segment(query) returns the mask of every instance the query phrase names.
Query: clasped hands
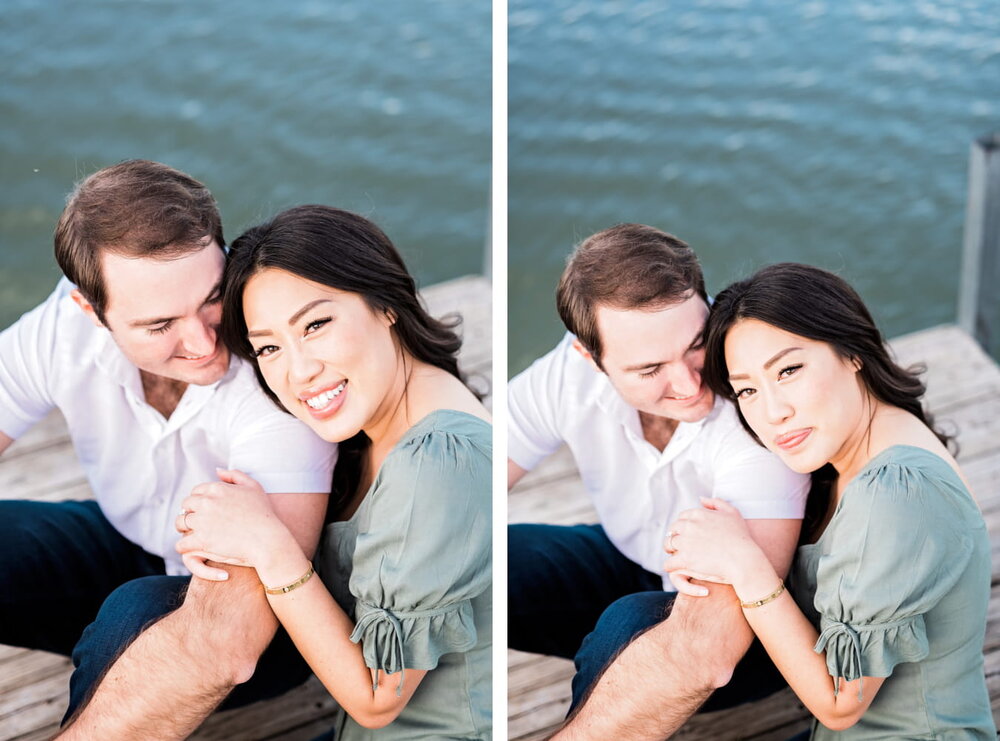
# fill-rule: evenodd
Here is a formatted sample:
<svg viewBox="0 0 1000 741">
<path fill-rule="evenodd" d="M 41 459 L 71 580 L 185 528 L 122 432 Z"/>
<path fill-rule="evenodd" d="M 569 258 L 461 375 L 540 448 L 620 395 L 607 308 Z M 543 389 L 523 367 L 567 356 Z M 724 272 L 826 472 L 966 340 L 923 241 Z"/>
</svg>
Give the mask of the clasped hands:
<svg viewBox="0 0 1000 741">
<path fill-rule="evenodd" d="M 669 527 L 664 549 L 670 556 L 663 566 L 679 593 L 699 597 L 707 596 L 710 592 L 706 587 L 692 583 L 691 579 L 722 584 L 735 584 L 760 550 L 752 538 L 746 522 L 737 509 L 722 499 L 701 497 L 702 508 L 684 510 Z"/>
<path fill-rule="evenodd" d="M 208 560 L 231 565 L 252 567 L 257 565 L 276 531 L 284 527 L 273 511 L 267 495 L 256 481 L 241 471 L 217 469 L 219 481 L 200 484 L 183 500 L 181 512 L 175 520 L 175 527 L 183 536 L 174 546 L 182 556 L 183 563 L 195 576 L 214 581 L 223 581 L 229 577 L 225 570 L 207 565 Z"/>
</svg>

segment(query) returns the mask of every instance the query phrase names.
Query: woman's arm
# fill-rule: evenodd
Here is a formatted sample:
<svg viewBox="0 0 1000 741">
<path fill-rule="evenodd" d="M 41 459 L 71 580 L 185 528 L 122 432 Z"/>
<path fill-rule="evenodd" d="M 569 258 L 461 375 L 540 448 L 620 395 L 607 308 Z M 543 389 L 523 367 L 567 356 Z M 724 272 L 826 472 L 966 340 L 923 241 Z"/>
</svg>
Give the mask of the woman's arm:
<svg viewBox="0 0 1000 741">
<path fill-rule="evenodd" d="M 366 666 L 361 645 L 349 640 L 355 624 L 336 602 L 317 576 L 286 594 L 268 595 L 268 600 L 274 612 L 309 665 L 328 691 L 354 720 L 366 728 L 380 728 L 392 722 L 406 706 L 427 671 L 406 669 L 401 673 L 388 675 L 379 670 L 376 683 L 373 670 Z M 256 567 L 262 583 L 270 587 L 277 587 L 294 582 L 310 569 L 310 564 L 294 539 L 290 537 L 274 544 L 267 559 Z"/>
<path fill-rule="evenodd" d="M 743 608 L 744 616 L 775 664 L 797 696 L 812 714 L 827 728 L 837 731 L 850 728 L 864 715 L 883 683 L 884 678 L 865 677 L 852 681 L 841 678 L 834 680 L 828 672 L 825 654 L 814 651 L 819 634 L 798 607 L 786 589 L 775 600 L 754 608 Z M 733 586 L 742 602 L 756 601 L 772 593 L 779 583 L 779 577 L 761 551 L 759 558 L 750 554 L 740 571 L 734 574 Z M 839 680 L 839 694 L 834 692 Z"/>
<path fill-rule="evenodd" d="M 842 730 L 855 724 L 869 707 L 885 678 L 864 677 L 854 681 L 832 679 L 828 670 L 825 655 L 814 651 L 819 635 L 786 590 L 773 600 L 756 608 L 744 608 L 743 612 L 749 624 L 792 689 L 803 703 L 822 724 L 833 730 Z M 746 523 L 735 508 L 721 500 L 703 499 L 706 509 L 685 511 L 671 527 L 674 536 L 667 540 L 675 555 L 667 561 L 667 570 L 694 572 L 709 580 L 731 584 L 742 603 L 758 600 L 772 594 L 781 581 L 768 558 L 750 536 Z M 839 693 L 835 691 L 839 680 Z"/>
<path fill-rule="evenodd" d="M 310 578 L 306 583 L 284 594 L 267 595 L 271 608 L 317 676 L 337 702 L 362 726 L 376 729 L 392 722 L 404 708 L 425 674 L 425 670 L 409 670 L 389 676 L 380 671 L 377 680 L 365 663 L 361 645 L 349 640 L 355 624 L 335 601 L 319 578 Z M 186 535 L 177 543 L 177 550 L 188 556 L 195 553 L 221 563 L 255 567 L 262 584 L 273 588 L 293 583 L 309 570 L 310 564 L 302 547 L 290 530 L 275 514 L 268 496 L 253 479 L 240 472 L 227 472 L 229 481 L 200 485 L 182 504 L 189 514 L 177 517 L 177 528 Z"/>
</svg>

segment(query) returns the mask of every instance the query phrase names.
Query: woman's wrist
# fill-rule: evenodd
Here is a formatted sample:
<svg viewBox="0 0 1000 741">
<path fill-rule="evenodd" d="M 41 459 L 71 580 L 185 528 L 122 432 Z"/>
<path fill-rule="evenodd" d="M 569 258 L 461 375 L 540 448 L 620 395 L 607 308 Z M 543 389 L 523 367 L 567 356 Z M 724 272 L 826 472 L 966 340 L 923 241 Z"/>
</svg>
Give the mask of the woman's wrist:
<svg viewBox="0 0 1000 741">
<path fill-rule="evenodd" d="M 267 586 L 283 585 L 298 579 L 309 568 L 310 563 L 300 547 L 291 534 L 287 532 L 287 537 L 280 537 L 273 540 L 269 543 L 262 557 L 255 566 L 261 583 Z"/>
<path fill-rule="evenodd" d="M 734 591 L 742 602 L 750 602 L 761 598 L 771 593 L 779 583 L 780 578 L 767 558 L 761 550 L 757 549 L 755 553 L 742 561 L 742 567 L 733 582 Z"/>
</svg>

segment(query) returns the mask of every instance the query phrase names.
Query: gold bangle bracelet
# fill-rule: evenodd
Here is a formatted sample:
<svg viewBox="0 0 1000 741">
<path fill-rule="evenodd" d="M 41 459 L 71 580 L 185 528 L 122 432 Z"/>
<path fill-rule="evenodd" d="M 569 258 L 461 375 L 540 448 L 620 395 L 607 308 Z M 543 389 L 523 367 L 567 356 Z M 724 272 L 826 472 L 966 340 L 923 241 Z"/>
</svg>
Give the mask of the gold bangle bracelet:
<svg viewBox="0 0 1000 741">
<path fill-rule="evenodd" d="M 264 589 L 265 593 L 271 595 L 284 594 L 294 590 L 306 583 L 314 574 L 314 568 L 311 563 L 308 571 L 302 576 L 288 585 L 277 587 L 268 587 L 264 584 Z"/>
<path fill-rule="evenodd" d="M 779 585 L 771 594 L 759 600 L 748 602 L 741 602 L 741 607 L 745 609 L 751 609 L 759 607 L 772 601 L 779 597 L 785 590 L 785 585 L 783 580 L 779 579 Z"/>
</svg>

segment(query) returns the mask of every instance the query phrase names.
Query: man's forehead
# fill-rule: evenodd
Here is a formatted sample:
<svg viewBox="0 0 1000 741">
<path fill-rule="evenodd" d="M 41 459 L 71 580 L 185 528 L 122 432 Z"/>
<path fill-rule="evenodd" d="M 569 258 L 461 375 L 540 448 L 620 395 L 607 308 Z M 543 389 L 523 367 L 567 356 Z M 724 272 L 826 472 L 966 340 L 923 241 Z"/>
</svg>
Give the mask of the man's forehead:
<svg viewBox="0 0 1000 741">
<path fill-rule="evenodd" d="M 683 354 L 700 335 L 708 315 L 708 307 L 698 295 L 681 302 L 650 308 L 625 309 L 599 305 L 596 311 L 597 325 L 603 348 L 603 359 L 613 356 L 621 365 L 629 365 L 633 362 L 659 362 L 670 360 L 671 356 Z"/>
<path fill-rule="evenodd" d="M 225 264 L 224 254 L 213 242 L 210 246 L 166 259 L 148 256 L 132 257 L 105 251 L 101 253 L 102 271 L 107 299 L 107 311 L 123 310 L 131 314 L 172 316 L 189 309 L 191 304 L 203 302 L 220 282 Z"/>
</svg>

